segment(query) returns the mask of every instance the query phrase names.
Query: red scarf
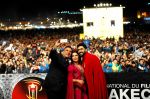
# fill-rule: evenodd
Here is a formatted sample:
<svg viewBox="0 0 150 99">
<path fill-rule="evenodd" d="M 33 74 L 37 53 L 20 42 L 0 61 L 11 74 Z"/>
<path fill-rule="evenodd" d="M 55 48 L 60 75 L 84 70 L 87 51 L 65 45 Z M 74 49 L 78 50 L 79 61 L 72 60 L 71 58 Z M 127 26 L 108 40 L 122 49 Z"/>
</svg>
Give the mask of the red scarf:
<svg viewBox="0 0 150 99">
<path fill-rule="evenodd" d="M 96 56 L 91 54 L 87 52 L 86 52 L 83 58 L 83 62 L 82 66 L 84 67 L 84 73 L 86 80 L 88 88 L 88 98 L 91 99 L 108 99 L 108 95 L 107 90 L 105 77 L 104 73 L 102 69 L 102 67 L 100 63 L 100 61 Z"/>
</svg>

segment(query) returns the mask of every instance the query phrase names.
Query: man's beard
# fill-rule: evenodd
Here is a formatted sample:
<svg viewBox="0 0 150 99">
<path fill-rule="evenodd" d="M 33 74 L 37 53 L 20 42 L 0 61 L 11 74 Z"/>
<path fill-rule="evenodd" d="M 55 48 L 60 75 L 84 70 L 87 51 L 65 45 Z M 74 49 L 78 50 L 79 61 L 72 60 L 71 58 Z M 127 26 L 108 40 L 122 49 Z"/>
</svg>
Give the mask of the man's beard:
<svg viewBox="0 0 150 99">
<path fill-rule="evenodd" d="M 79 53 L 80 57 L 83 57 L 84 53 L 82 52 Z"/>
</svg>

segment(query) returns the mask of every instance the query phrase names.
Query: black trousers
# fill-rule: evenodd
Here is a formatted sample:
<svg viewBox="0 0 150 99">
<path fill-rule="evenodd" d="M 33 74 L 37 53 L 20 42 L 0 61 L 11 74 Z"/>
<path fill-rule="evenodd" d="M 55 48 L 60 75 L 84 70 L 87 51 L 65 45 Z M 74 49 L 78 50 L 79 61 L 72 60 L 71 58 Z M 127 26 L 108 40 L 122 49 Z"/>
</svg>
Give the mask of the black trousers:
<svg viewBox="0 0 150 99">
<path fill-rule="evenodd" d="M 58 86 L 55 86 L 55 88 L 48 88 L 44 89 L 46 90 L 46 92 L 48 99 L 66 99 L 66 86 L 64 86 L 59 89 Z"/>
</svg>

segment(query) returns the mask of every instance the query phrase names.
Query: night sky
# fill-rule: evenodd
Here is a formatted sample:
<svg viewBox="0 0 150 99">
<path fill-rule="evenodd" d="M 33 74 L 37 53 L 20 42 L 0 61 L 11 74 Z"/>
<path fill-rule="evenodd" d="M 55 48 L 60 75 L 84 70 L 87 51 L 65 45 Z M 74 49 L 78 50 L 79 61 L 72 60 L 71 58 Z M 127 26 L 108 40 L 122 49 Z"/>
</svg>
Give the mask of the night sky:
<svg viewBox="0 0 150 99">
<path fill-rule="evenodd" d="M 39 15 L 50 15 L 57 12 L 57 11 L 66 10 L 76 10 L 82 8 L 84 6 L 91 6 L 96 3 L 104 2 L 108 2 L 114 4 L 112 5 L 117 5 L 119 6 L 121 4 L 125 6 L 126 6 L 125 13 L 125 15 L 135 15 L 136 11 L 137 10 L 142 8 L 145 7 L 146 3 L 149 0 L 10 0 L 12 1 L 4 0 L 6 1 L 2 0 L 5 2 L 1 2 L 0 5 L 0 18 L 7 18 L 24 17 L 37 17 Z"/>
</svg>

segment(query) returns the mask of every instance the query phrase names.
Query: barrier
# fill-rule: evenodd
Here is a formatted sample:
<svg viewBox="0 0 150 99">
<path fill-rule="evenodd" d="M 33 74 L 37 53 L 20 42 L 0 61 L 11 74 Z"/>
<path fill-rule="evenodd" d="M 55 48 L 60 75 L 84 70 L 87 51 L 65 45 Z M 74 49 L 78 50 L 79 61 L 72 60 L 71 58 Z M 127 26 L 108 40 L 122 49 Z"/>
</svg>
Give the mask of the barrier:
<svg viewBox="0 0 150 99">
<path fill-rule="evenodd" d="M 150 73 L 107 73 L 106 76 L 107 84 L 109 99 L 150 99 Z M 19 91 L 20 93 L 21 91 L 25 93 L 23 94 L 18 94 L 20 95 L 24 95 L 22 99 L 30 99 L 34 99 L 30 97 L 34 97 L 36 99 L 36 97 L 41 97 L 44 92 L 45 95 L 44 90 L 41 86 L 35 84 L 37 84 L 38 83 L 33 83 L 35 80 L 35 82 L 39 81 L 39 83 L 43 81 L 45 78 L 46 74 L 42 73 L 38 73 L 40 74 L 1 74 L 0 77 L 0 99 L 18 99 L 16 98 L 12 98 L 14 97 L 13 93 Z M 33 89 L 30 90 L 30 85 L 34 85 L 33 84 L 39 88 L 33 92 Z M 47 97 L 43 98 L 41 99 L 47 99 L 45 98 Z M 35 95 L 38 94 L 38 96 Z M 32 84 L 31 82 L 32 80 Z M 20 88 L 18 89 L 16 88 Z M 17 91 L 15 90 L 17 89 Z M 42 90 L 44 91 L 41 91 Z"/>
<path fill-rule="evenodd" d="M 109 92 L 109 99 L 150 99 L 150 73 L 145 73 L 140 72 L 136 73 L 110 73 L 106 74 L 107 83 L 107 87 Z"/>
</svg>

